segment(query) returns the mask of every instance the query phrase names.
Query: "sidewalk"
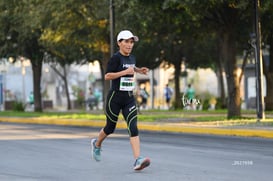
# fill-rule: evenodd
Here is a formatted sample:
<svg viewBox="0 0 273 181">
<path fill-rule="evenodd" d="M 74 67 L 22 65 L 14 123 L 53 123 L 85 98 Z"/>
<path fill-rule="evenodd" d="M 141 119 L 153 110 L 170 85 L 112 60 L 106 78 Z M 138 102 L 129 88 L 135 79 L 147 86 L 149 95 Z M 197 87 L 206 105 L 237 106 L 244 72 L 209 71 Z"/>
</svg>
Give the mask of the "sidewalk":
<svg viewBox="0 0 273 181">
<path fill-rule="evenodd" d="M 189 122 L 165 122 L 167 121 L 161 122 L 138 122 L 138 126 L 140 130 L 151 131 L 156 131 L 178 133 L 205 134 L 215 135 L 232 136 L 252 137 L 273 138 L 273 127 L 271 126 L 226 126 L 210 125 L 205 123 L 197 124 L 193 124 Z M 84 120 L 80 119 L 68 119 L 32 118 L 26 118 L 4 117 L 0 117 L 0 122 L 18 123 L 33 124 L 49 124 L 56 125 L 75 126 L 98 127 L 102 127 L 105 125 L 105 121 Z M 117 125 L 117 129 L 123 128 L 121 129 L 126 129 L 126 125 L 124 121 L 119 121 Z"/>
</svg>

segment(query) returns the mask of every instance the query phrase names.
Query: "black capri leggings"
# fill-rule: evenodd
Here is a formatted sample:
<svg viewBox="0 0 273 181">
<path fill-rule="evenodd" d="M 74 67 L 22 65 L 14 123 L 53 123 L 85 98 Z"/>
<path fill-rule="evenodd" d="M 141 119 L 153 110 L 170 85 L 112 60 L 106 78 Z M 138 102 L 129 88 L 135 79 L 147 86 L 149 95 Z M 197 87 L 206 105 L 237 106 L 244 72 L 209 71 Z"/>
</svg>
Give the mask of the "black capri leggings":
<svg viewBox="0 0 273 181">
<path fill-rule="evenodd" d="M 135 100 L 134 96 L 132 92 L 124 91 L 118 91 L 110 90 L 107 96 L 105 111 L 107 119 L 106 121 L 106 125 L 104 128 L 104 133 L 108 135 L 114 132 L 115 130 L 118 119 L 118 116 L 121 109 L 124 118 L 127 124 L 128 133 L 131 137 L 138 136 L 137 119 L 137 109 Z"/>
</svg>

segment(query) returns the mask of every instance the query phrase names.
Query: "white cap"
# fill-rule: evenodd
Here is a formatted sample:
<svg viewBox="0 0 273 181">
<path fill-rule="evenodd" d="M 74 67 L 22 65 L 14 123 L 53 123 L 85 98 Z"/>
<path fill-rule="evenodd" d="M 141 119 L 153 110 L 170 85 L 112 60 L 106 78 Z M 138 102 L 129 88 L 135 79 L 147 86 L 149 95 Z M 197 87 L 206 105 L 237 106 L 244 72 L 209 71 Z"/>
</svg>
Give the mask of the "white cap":
<svg viewBox="0 0 273 181">
<path fill-rule="evenodd" d="M 135 40 L 133 41 L 139 41 L 139 38 L 136 36 L 132 34 L 133 33 L 128 30 L 124 30 L 120 32 L 117 37 L 117 41 L 120 41 L 122 39 L 126 40 L 132 38 Z"/>
</svg>

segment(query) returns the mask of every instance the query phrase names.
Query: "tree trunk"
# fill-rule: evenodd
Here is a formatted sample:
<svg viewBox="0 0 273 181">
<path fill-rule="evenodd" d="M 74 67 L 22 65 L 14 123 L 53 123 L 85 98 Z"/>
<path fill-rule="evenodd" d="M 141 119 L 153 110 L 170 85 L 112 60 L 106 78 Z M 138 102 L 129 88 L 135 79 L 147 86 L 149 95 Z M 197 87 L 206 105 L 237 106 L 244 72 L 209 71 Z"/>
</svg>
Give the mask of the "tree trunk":
<svg viewBox="0 0 273 181">
<path fill-rule="evenodd" d="M 219 60 L 217 62 L 218 67 L 219 77 L 217 76 L 219 81 L 220 87 L 220 98 L 222 102 L 221 107 L 221 108 L 225 108 L 227 107 L 226 102 L 226 96 L 224 83 L 223 68 L 221 61 L 221 59 L 219 55 Z"/>
<path fill-rule="evenodd" d="M 228 119 L 241 116 L 241 106 L 240 91 L 239 76 L 237 72 L 236 57 L 235 44 L 235 40 L 230 32 L 226 32 L 221 36 L 223 39 L 222 47 L 223 59 L 225 63 L 225 68 L 227 81 L 228 91 L 228 100 L 227 105 L 228 111 L 227 115 Z"/>
<path fill-rule="evenodd" d="M 43 56 L 44 54 L 42 50 L 42 47 L 40 47 L 36 38 L 31 38 L 33 39 L 28 40 L 26 45 L 25 46 L 24 53 L 23 53 L 25 57 L 29 58 L 32 66 L 33 77 L 33 81 L 34 105 L 34 111 L 37 112 L 42 112 L 43 110 L 42 103 L 41 84 L 42 69 L 43 61 Z"/>
<path fill-rule="evenodd" d="M 70 96 L 68 87 L 67 74 L 66 65 L 59 64 L 61 67 L 63 71 L 63 74 L 56 68 L 56 64 L 55 66 L 51 65 L 50 65 L 52 69 L 52 71 L 53 69 L 55 73 L 63 80 L 65 88 L 65 92 L 67 100 L 67 110 L 71 110 L 72 107 L 71 104 Z"/>
<path fill-rule="evenodd" d="M 110 81 L 106 81 L 104 78 L 105 73 L 107 68 L 108 62 L 110 58 L 110 53 L 104 53 L 102 62 L 100 62 L 102 81 L 103 89 L 102 91 L 103 95 L 103 102 L 104 104 L 109 90 L 110 88 Z M 104 105 L 103 106 L 104 108 Z"/>
<path fill-rule="evenodd" d="M 264 74 L 266 78 L 266 89 L 265 106 L 265 110 L 268 111 L 272 111 L 273 109 L 273 34 L 271 34 L 268 41 L 270 45 L 269 56 L 269 63 L 268 67 L 265 67 L 264 70 Z M 265 63 L 264 64 L 265 66 Z"/>
<path fill-rule="evenodd" d="M 233 73 L 229 72 L 229 74 L 228 72 L 229 78 L 227 78 L 228 88 L 228 96 L 229 94 L 228 103 L 228 113 L 227 117 L 230 119 L 231 118 L 241 117 L 241 107 L 240 90 L 239 79 L 237 74 L 237 70 L 233 70 Z"/>
<path fill-rule="evenodd" d="M 181 59 L 179 60 L 178 60 L 174 62 L 175 70 L 175 75 L 174 79 L 175 83 L 175 100 L 176 100 L 174 104 L 175 109 L 182 108 L 182 102 L 180 92 L 180 81 L 181 69 L 182 59 Z"/>
<path fill-rule="evenodd" d="M 37 112 L 41 112 L 43 111 L 42 106 L 42 102 L 41 89 L 40 85 L 41 85 L 42 65 L 42 60 L 31 60 L 32 66 L 33 75 L 33 79 L 34 97 L 34 111 Z"/>
<path fill-rule="evenodd" d="M 65 75 L 61 76 L 64 82 L 66 96 L 67 98 L 67 110 L 71 110 L 72 107 L 71 104 L 70 96 L 68 86 L 67 77 L 66 66 L 63 66 L 63 70 L 64 74 Z"/>
<path fill-rule="evenodd" d="M 265 110 L 268 111 L 272 111 L 273 109 L 273 73 L 267 73 L 266 76 L 266 83 L 267 87 L 266 91 L 265 104 Z"/>
</svg>

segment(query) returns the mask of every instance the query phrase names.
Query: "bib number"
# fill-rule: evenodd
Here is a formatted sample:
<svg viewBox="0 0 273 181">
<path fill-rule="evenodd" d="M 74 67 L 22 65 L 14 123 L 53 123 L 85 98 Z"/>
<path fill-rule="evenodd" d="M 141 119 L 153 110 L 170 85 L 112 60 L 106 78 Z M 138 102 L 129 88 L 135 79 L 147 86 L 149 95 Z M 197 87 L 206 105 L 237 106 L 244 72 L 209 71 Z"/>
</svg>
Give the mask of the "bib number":
<svg viewBox="0 0 273 181">
<path fill-rule="evenodd" d="M 120 91 L 133 91 L 135 87 L 135 85 L 134 78 L 132 77 L 121 77 L 120 80 Z"/>
</svg>

